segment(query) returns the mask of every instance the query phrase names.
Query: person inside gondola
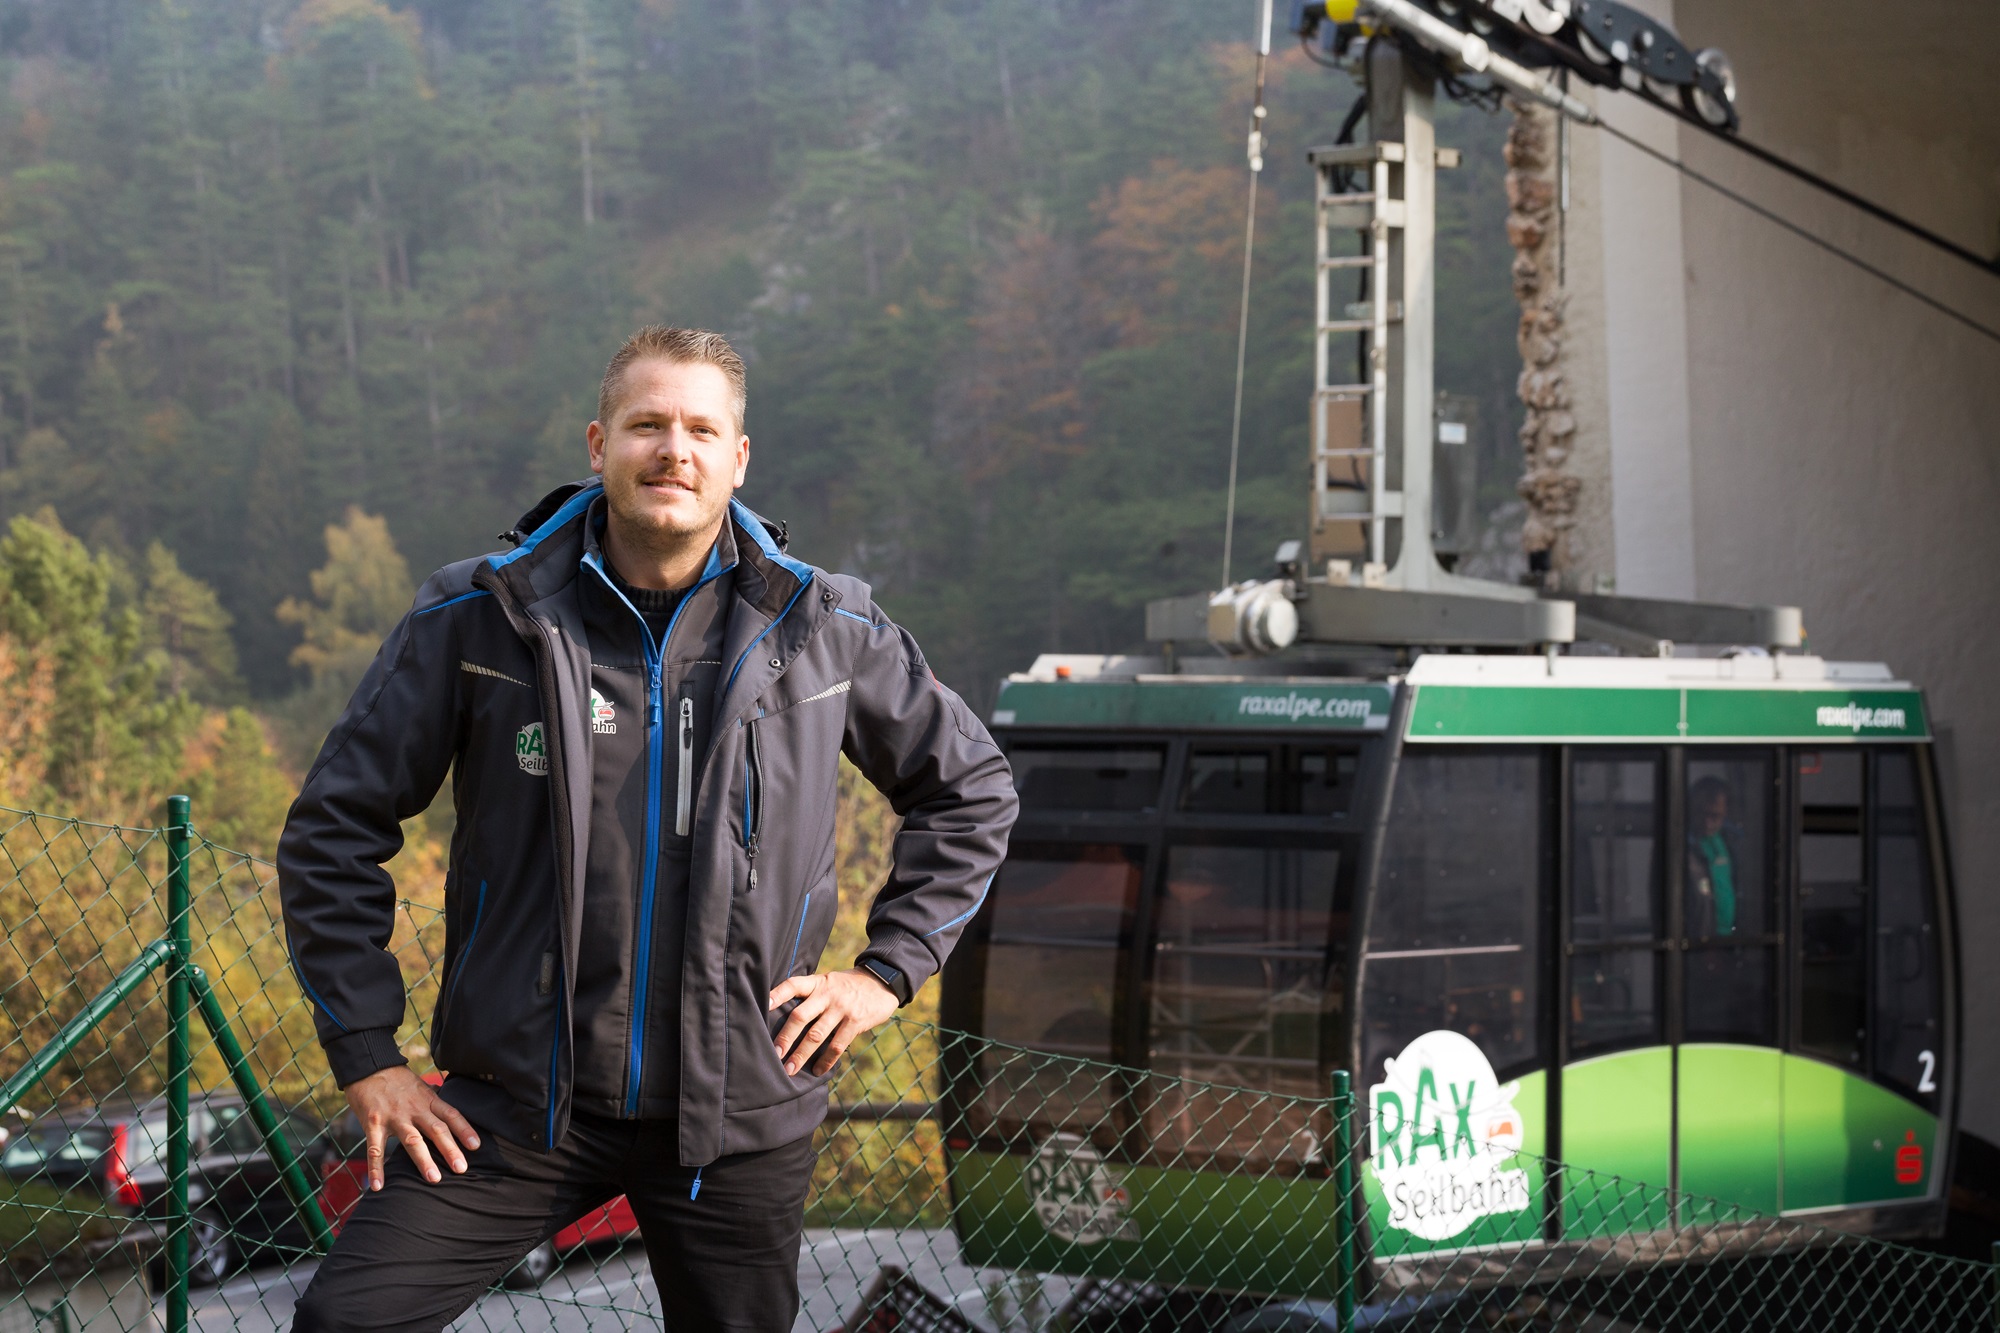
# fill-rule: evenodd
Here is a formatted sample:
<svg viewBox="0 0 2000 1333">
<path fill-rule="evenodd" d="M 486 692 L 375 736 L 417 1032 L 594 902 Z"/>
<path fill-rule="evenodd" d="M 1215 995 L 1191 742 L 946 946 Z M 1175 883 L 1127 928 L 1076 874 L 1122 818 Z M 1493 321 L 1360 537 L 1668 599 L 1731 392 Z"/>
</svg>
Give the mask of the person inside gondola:
<svg viewBox="0 0 2000 1333">
<path fill-rule="evenodd" d="M 1711 776 L 1699 779 L 1690 789 L 1688 831 L 1688 871 L 1698 932 L 1704 938 L 1728 937 L 1737 930 L 1736 827 L 1730 820 L 1728 785 L 1720 778 Z"/>
</svg>

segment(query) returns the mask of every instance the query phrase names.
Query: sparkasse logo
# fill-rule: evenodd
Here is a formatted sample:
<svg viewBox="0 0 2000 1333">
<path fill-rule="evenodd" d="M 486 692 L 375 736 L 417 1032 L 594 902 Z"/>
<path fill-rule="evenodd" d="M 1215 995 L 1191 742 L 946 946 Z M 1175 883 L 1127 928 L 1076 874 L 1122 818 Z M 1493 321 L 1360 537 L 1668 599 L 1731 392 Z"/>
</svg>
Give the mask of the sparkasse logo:
<svg viewBox="0 0 2000 1333">
<path fill-rule="evenodd" d="M 516 739 L 516 759 L 522 770 L 534 776 L 546 776 L 549 768 L 543 725 L 538 721 L 519 728 Z"/>
</svg>

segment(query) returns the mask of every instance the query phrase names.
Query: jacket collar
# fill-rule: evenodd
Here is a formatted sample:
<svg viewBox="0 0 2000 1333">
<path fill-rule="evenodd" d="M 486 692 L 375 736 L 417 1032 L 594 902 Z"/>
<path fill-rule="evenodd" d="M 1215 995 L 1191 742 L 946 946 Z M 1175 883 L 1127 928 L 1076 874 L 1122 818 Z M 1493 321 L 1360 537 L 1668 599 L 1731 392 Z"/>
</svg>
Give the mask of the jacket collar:
<svg viewBox="0 0 2000 1333">
<path fill-rule="evenodd" d="M 717 720 L 748 713 L 745 701 L 756 698 L 788 667 L 840 602 L 838 594 L 811 566 L 788 555 L 777 543 L 775 528 L 733 497 L 725 535 L 735 557 L 735 594 L 725 635 L 724 678 L 716 699 Z M 553 491 L 522 522 L 539 519 L 514 551 L 491 555 L 475 581 L 504 589 L 523 610 L 572 585 L 596 539 L 589 514 L 603 492 L 601 481 L 594 478 Z M 711 551 L 711 567 L 724 557 L 724 541 Z"/>
<path fill-rule="evenodd" d="M 483 583 L 492 582 L 506 589 L 523 608 L 556 593 L 573 580 L 586 556 L 600 559 L 603 485 L 596 477 L 558 487 L 521 518 L 514 535 L 524 533 L 515 549 L 486 557 Z M 812 567 L 785 555 L 774 539 L 775 528 L 732 496 L 724 529 L 704 571 L 703 580 L 741 564 L 755 570 L 753 599 L 761 604 L 778 588 L 812 581 Z M 773 577 L 777 570 L 789 575 L 789 579 Z"/>
<path fill-rule="evenodd" d="M 606 507 L 600 486 L 596 497 L 585 509 L 580 530 L 582 545 L 582 561 L 595 564 L 603 573 L 610 574 L 612 567 L 602 545 L 606 520 Z M 695 586 L 703 585 L 720 575 L 735 569 L 738 563 L 738 542 L 734 531 L 735 523 L 724 521 Z"/>
<path fill-rule="evenodd" d="M 737 600 L 725 637 L 722 687 L 717 691 L 716 723 L 750 715 L 749 705 L 789 668 L 840 602 L 837 592 L 813 567 L 788 555 L 776 542 L 775 529 L 741 503 L 733 500 L 731 511 L 739 537 L 740 562 L 736 577 Z"/>
</svg>

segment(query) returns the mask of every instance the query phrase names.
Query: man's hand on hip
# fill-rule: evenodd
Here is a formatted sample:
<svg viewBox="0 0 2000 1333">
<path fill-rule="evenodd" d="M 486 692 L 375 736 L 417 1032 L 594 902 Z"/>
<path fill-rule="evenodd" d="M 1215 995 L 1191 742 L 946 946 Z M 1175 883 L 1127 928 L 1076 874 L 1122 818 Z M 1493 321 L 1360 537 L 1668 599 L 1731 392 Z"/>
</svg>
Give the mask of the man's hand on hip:
<svg viewBox="0 0 2000 1333">
<path fill-rule="evenodd" d="M 454 1173 L 465 1173 L 468 1164 L 458 1145 L 477 1150 L 480 1138 L 471 1124 L 407 1066 L 397 1065 L 379 1070 L 344 1089 L 348 1104 L 367 1134 L 368 1188 L 378 1191 L 384 1187 L 386 1149 L 390 1138 L 401 1143 L 427 1182 L 438 1183 L 442 1178 L 429 1150 L 432 1143 Z"/>
<path fill-rule="evenodd" d="M 775 1049 L 788 1075 L 795 1075 L 812 1060 L 812 1074 L 826 1075 L 855 1038 L 883 1024 L 900 1007 L 896 995 L 878 978 L 863 968 L 791 978 L 771 993 L 768 1009 L 773 1010 L 794 999 L 800 1001 L 777 1034 Z"/>
</svg>

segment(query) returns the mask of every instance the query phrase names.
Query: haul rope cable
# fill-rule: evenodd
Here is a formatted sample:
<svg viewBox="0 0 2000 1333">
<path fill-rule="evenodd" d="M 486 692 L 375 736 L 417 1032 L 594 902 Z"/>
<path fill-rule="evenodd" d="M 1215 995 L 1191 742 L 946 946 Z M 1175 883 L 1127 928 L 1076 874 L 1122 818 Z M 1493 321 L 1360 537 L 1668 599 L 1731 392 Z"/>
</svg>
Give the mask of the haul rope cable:
<svg viewBox="0 0 2000 1333">
<path fill-rule="evenodd" d="M 2000 256 L 1989 257 L 1981 255 L 1754 142 L 1662 101 L 1652 100 L 1652 104 L 1670 116 L 1747 155 L 1793 177 L 1988 274 L 2000 276 Z M 1513 25 L 1514 32 L 1544 49 L 1564 58 L 1570 48 L 1530 26 Z M 1588 117 L 1577 117 L 1591 124 Z"/>
<path fill-rule="evenodd" d="M 1577 122 L 1600 129 L 1792 233 L 1993 341 L 2000 342 L 2000 330 L 1977 320 L 1710 177 L 1604 121 L 1593 110 L 1544 77 L 1492 51 L 1483 38 L 1457 30 L 1406 0 L 1366 0 L 1366 7 L 1387 24 L 1405 32 L 1432 49 L 1455 59 L 1471 73 L 1479 73 L 1521 95 L 1553 108 Z M 1664 107 L 1675 119 L 1693 124 L 1862 210 L 1990 273 L 1994 265 L 1929 231 L 1778 157 L 1771 152 L 1718 133 L 1698 119 L 1681 116 Z"/>
<path fill-rule="evenodd" d="M 1226 588 L 1231 584 L 1234 515 L 1237 484 L 1244 391 L 1248 323 L 1258 188 L 1263 162 L 1263 142 L 1262 125 L 1267 112 L 1264 104 L 1266 68 L 1270 47 L 1273 0 L 1260 0 L 1255 85 L 1247 150 L 1250 174 L 1246 215 L 1243 269 L 1225 515 L 1225 536 L 1222 566 L 1222 586 Z"/>
<path fill-rule="evenodd" d="M 1595 126 L 1608 134 L 1821 249 L 1840 258 L 1927 306 L 1995 342 L 2000 342 L 2000 331 L 1948 305 L 1882 269 L 1691 167 L 1682 161 L 1645 143 L 1636 137 L 1599 119 Z"/>
</svg>

